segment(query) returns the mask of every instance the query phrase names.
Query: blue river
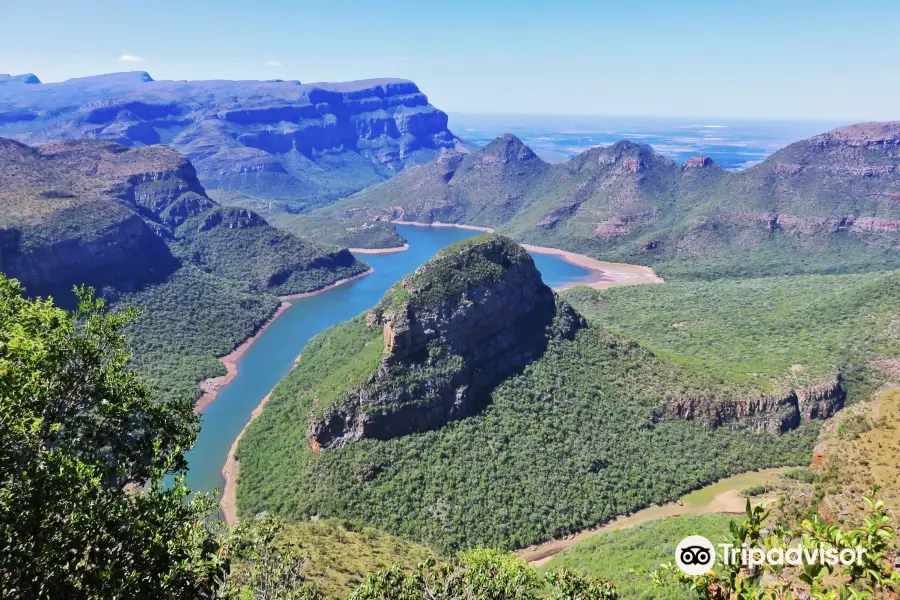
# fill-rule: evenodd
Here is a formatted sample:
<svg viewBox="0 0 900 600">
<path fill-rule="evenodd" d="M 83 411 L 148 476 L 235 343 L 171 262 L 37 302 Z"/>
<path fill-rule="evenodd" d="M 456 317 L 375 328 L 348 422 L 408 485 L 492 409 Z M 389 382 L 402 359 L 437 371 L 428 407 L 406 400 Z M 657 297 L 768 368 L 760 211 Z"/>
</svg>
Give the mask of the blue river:
<svg viewBox="0 0 900 600">
<path fill-rule="evenodd" d="M 202 427 L 196 445 L 188 455 L 189 469 L 186 483 L 195 491 L 211 491 L 224 485 L 221 471 L 232 443 L 248 421 L 252 411 L 289 371 L 309 339 L 325 329 L 350 318 L 374 306 L 389 287 L 432 257 L 440 249 L 454 242 L 480 233 L 474 231 L 447 227 L 397 226 L 398 231 L 410 242 L 408 251 L 386 254 L 367 254 L 359 257 L 374 269 L 373 273 L 320 294 L 291 301 L 292 305 L 264 331 L 239 360 L 237 377 L 219 392 L 218 397 L 203 410 Z M 552 255 L 532 254 L 546 284 L 554 287 L 585 279 L 591 272 Z"/>
</svg>

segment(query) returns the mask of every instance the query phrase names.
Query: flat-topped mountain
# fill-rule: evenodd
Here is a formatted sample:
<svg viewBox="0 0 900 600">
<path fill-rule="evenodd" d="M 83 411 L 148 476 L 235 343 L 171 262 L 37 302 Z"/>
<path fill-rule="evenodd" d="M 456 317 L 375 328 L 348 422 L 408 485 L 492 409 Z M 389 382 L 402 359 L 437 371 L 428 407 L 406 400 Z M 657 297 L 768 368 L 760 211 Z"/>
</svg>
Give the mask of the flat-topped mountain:
<svg viewBox="0 0 900 600">
<path fill-rule="evenodd" d="M 304 292 L 365 269 L 348 251 L 328 252 L 269 226 L 264 219 L 250 210 L 221 206 L 207 196 L 190 161 L 170 148 L 158 145 L 131 149 L 112 142 L 86 140 L 57 142 L 34 148 L 0 137 L 0 270 L 21 281 L 30 295 L 65 294 L 75 285 L 85 284 L 127 292 L 167 278 L 185 262 L 195 264 L 206 271 L 248 282 L 255 290 L 282 293 Z"/>
<path fill-rule="evenodd" d="M 651 265 L 669 275 L 713 278 L 722 274 L 853 271 L 900 267 L 900 123 L 864 123 L 845 127 L 789 145 L 758 164 L 740 172 L 726 172 L 707 156 L 698 156 L 679 164 L 656 153 L 650 146 L 626 141 L 590 150 L 562 164 L 548 166 L 512 136 L 502 136 L 483 149 L 465 156 L 446 153 L 433 163 L 411 169 L 396 178 L 313 212 L 313 219 L 346 219 L 348 234 L 339 237 L 354 246 L 365 246 L 367 230 L 358 226 L 359 221 L 389 220 L 444 221 L 493 227 L 520 240 L 615 259 Z M 500 162 L 492 158 L 498 146 L 517 149 Z"/>
<path fill-rule="evenodd" d="M 540 357 L 550 339 L 568 339 L 587 323 L 544 284 L 528 252 L 507 238 L 491 234 L 451 245 L 388 291 L 373 311 L 331 332 L 312 349 L 304 351 L 304 362 L 322 360 L 317 348 L 329 348 L 350 336 L 355 343 L 344 348 L 345 362 L 328 377 L 328 381 L 358 381 L 346 391 L 318 385 L 311 390 L 314 404 L 310 415 L 309 440 L 315 449 L 332 448 L 365 438 L 388 439 L 402 435 L 439 428 L 448 422 L 472 415 L 484 405 L 491 386 Z"/>
<path fill-rule="evenodd" d="M 399 79 L 376 79 L 352 82 L 303 84 L 297 81 L 155 81 L 144 71 L 72 79 L 61 83 L 41 84 L 37 78 L 22 76 L 0 79 L 0 133 L 30 143 L 79 138 L 105 139 L 129 146 L 167 143 L 185 154 L 193 161 L 206 188 L 228 191 L 229 200 L 244 196 L 285 201 L 295 210 L 351 193 L 388 177 L 408 165 L 431 161 L 442 148 L 455 148 L 460 141 L 447 129 L 447 115 L 431 106 L 413 82 Z"/>
</svg>

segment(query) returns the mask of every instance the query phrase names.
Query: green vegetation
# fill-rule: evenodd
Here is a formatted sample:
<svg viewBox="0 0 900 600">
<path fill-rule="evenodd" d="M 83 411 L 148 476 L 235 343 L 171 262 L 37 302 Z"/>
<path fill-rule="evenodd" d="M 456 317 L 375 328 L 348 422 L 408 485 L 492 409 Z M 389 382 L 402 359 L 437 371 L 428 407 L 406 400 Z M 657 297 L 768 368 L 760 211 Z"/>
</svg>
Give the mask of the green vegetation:
<svg viewBox="0 0 900 600">
<path fill-rule="evenodd" d="M 340 239 L 346 231 L 362 231 L 376 219 L 439 221 L 487 226 L 523 242 L 554 247 L 599 258 L 648 265 L 666 279 L 714 280 L 724 277 L 751 277 L 817 273 L 836 274 L 900 268 L 900 247 L 896 234 L 900 213 L 895 200 L 897 158 L 866 133 L 870 123 L 847 127 L 841 136 L 826 136 L 794 143 L 758 164 L 737 173 L 727 173 L 708 159 L 680 165 L 654 152 L 650 147 L 624 140 L 603 148 L 593 148 L 561 164 L 548 165 L 512 135 L 507 134 L 469 155 L 447 153 L 431 164 L 409 168 L 388 181 L 310 212 L 310 223 L 330 222 L 321 239 Z M 360 239 L 355 244 L 381 244 L 381 239 Z M 303 217 L 297 220 L 298 232 L 304 229 Z M 870 178 L 860 173 L 878 173 Z"/>
<path fill-rule="evenodd" d="M 86 140 L 59 142 L 35 149 L 0 137 L 0 222 L 5 240 L 0 261 L 7 276 L 18 278 L 30 296 L 52 296 L 61 306 L 71 306 L 73 285 L 91 284 L 114 306 L 135 305 L 144 311 L 128 330 L 140 368 L 155 381 L 158 393 L 167 398 L 199 396 L 198 381 L 224 373 L 224 367 L 214 358 L 228 353 L 262 325 L 279 304 L 276 295 L 309 292 L 367 269 L 347 251 L 328 251 L 274 228 L 253 211 L 219 206 L 207 197 L 189 161 L 169 147 L 152 146 L 130 149 L 108 142 Z"/>
<path fill-rule="evenodd" d="M 158 401 L 130 366 L 123 329 L 134 312 L 106 313 L 102 300 L 94 300 L 88 292 L 77 292 L 78 308 L 72 315 L 47 302 L 25 300 L 17 283 L 0 276 L 0 583 L 0 596 L 7 598 L 106 598 L 143 597 L 192 599 L 210 594 L 221 565 L 208 517 L 215 503 L 204 495 L 191 499 L 179 476 L 171 486 L 162 486 L 163 476 L 184 474 L 184 450 L 194 442 L 197 420 L 188 399 Z"/>
<path fill-rule="evenodd" d="M 294 383 L 295 389 L 302 395 L 304 403 L 313 407 L 313 413 L 320 417 L 325 407 L 333 405 L 343 398 L 348 388 L 359 386 L 375 371 L 381 360 L 383 349 L 383 337 L 380 329 L 366 326 L 364 314 L 330 329 L 331 336 L 319 335 L 310 340 L 303 352 L 303 361 L 306 365 Z"/>
<path fill-rule="evenodd" d="M 396 538 L 378 530 L 353 523 L 328 520 L 309 521 L 296 524 L 285 524 L 272 518 L 239 523 L 224 545 L 237 554 L 227 584 L 239 589 L 246 586 L 254 568 L 259 568 L 258 559 L 261 552 L 271 551 L 273 560 L 289 563 L 293 559 L 300 561 L 300 581 L 306 590 L 332 598 L 345 598 L 361 585 L 369 573 L 390 568 L 411 570 L 424 561 L 437 558 L 433 552 L 423 546 Z"/>
<path fill-rule="evenodd" d="M 553 340 L 542 358 L 495 389 L 485 412 L 437 430 L 384 441 L 366 440 L 315 455 L 301 439 L 312 405 L 306 392 L 314 376 L 307 371 L 307 362 L 322 371 L 315 347 L 309 347 L 295 369 L 276 388 L 265 411 L 249 427 L 239 447 L 241 470 L 238 492 L 240 513 L 245 517 L 266 510 L 292 520 L 306 520 L 310 515 L 357 519 L 446 552 L 463 547 L 492 546 L 520 547 L 610 519 L 617 515 L 669 500 L 717 479 L 758 467 L 808 463 L 817 427 L 811 423 L 781 437 L 749 431 L 713 430 L 697 422 L 664 417 L 658 412 L 665 392 L 691 391 L 693 384 L 677 367 L 622 338 L 594 327 L 581 331 L 573 341 Z M 320 334 L 318 344 L 331 335 L 330 331 Z"/>
<path fill-rule="evenodd" d="M 246 281 L 257 291 L 284 295 L 317 290 L 335 281 L 361 273 L 367 268 L 348 252 L 329 252 L 289 234 L 277 230 L 252 213 L 232 208 L 218 208 L 211 212 L 189 219 L 177 229 L 181 248 L 175 248 L 176 253 L 197 264 L 204 270 L 240 282 Z M 218 224 L 205 230 L 203 224 L 210 221 Z"/>
<path fill-rule="evenodd" d="M 155 384 L 158 393 L 167 397 L 196 397 L 198 393 L 197 381 L 225 374 L 225 367 L 214 357 L 226 355 L 242 340 L 254 333 L 278 307 L 280 301 L 273 295 L 254 292 L 246 284 L 242 286 L 231 280 L 206 273 L 193 266 L 185 266 L 163 283 L 134 293 L 114 296 L 115 306 L 138 306 L 142 308 L 137 319 L 128 326 L 128 334 L 138 367 Z"/>
<path fill-rule="evenodd" d="M 371 248 L 376 249 L 401 247 L 406 241 L 394 228 L 391 224 L 385 221 L 363 221 L 357 222 L 309 213 L 298 214 L 277 212 L 270 217 L 270 222 L 279 229 L 323 243 L 343 248 Z"/>
<path fill-rule="evenodd" d="M 856 598 L 894 599 L 900 588 L 900 573 L 892 562 L 897 550 L 890 512 L 882 501 L 864 497 L 867 516 L 862 524 L 848 529 L 827 523 L 817 515 L 789 525 L 767 524 L 768 512 L 762 507 L 752 508 L 748 499 L 745 521 L 731 523 L 728 543 L 735 548 L 746 547 L 761 556 L 774 551 L 787 558 L 792 547 L 801 564 L 787 565 L 761 560 L 759 566 L 744 565 L 740 560 L 724 564 L 720 555 L 710 571 L 700 576 L 690 576 L 681 571 L 671 560 L 652 576 L 659 586 L 679 585 L 693 597 L 702 600 L 729 598 L 736 600 L 761 600 L 808 597 L 829 600 Z M 850 552 L 856 558 L 848 564 L 807 559 L 804 551 Z"/>
<path fill-rule="evenodd" d="M 462 547 L 489 546 L 521 547 L 677 497 L 717 479 L 755 468 L 807 464 L 818 426 L 810 422 L 783 436 L 747 431 L 709 428 L 698 421 L 685 421 L 667 416 L 669 402 L 688 396 L 751 397 L 814 384 L 841 371 L 853 401 L 864 397 L 882 378 L 868 364 L 874 357 L 896 356 L 900 350 L 897 332 L 900 272 L 858 275 L 789 277 L 718 282 L 683 282 L 599 291 L 577 287 L 564 295 L 593 322 L 572 341 L 553 340 L 546 353 L 523 372 L 496 387 L 483 413 L 433 431 L 386 441 L 363 441 L 316 455 L 297 438 L 313 407 L 308 391 L 324 373 L 341 372 L 340 352 L 321 353 L 328 339 L 346 330 L 324 331 L 290 375 L 276 389 L 264 414 L 251 425 L 238 450 L 242 466 L 238 503 L 244 516 L 267 510 L 294 521 L 314 515 L 358 519 L 446 552 Z M 393 303 L 390 292 L 382 302 Z"/>
<path fill-rule="evenodd" d="M 437 308 L 448 304 L 453 305 L 469 290 L 492 285 L 500 281 L 507 270 L 531 259 L 523 248 L 508 238 L 494 234 L 489 234 L 459 241 L 439 251 L 434 258 L 411 274 L 401 286 L 407 290 L 416 290 L 415 300 L 418 307 Z M 392 291 L 386 297 L 392 302 Z M 393 293 L 400 293 L 399 286 L 394 287 L 399 289 Z M 383 301 L 378 307 L 385 306 Z"/>
<path fill-rule="evenodd" d="M 595 323 L 639 342 L 642 346 L 697 375 L 701 374 L 720 384 L 739 389 L 757 387 L 765 390 L 779 382 L 805 384 L 839 369 L 847 385 L 851 400 L 864 399 L 883 377 L 871 371 L 868 361 L 877 356 L 900 356 L 900 271 L 855 275 L 781 277 L 713 282 L 670 282 L 664 285 L 625 287 L 600 291 L 580 286 L 564 293 L 566 300 Z"/>
<path fill-rule="evenodd" d="M 729 525 L 736 518 L 728 515 L 713 514 L 672 517 L 650 522 L 636 527 L 597 534 L 554 556 L 544 568 L 548 570 L 567 567 L 592 575 L 602 575 L 613 582 L 623 600 L 683 600 L 685 592 L 679 585 L 669 585 L 662 588 L 654 584 L 652 574 L 663 564 L 673 559 L 676 547 L 681 540 L 690 535 L 702 535 L 715 544 L 729 540 Z"/>
<path fill-rule="evenodd" d="M 616 600 L 619 596 L 614 586 L 605 579 L 590 577 L 565 569 L 550 573 L 545 579 L 539 576 L 536 570 L 514 555 L 495 550 L 472 550 L 459 554 L 453 563 L 437 564 L 433 561 L 422 562 L 412 574 L 395 567 L 370 575 L 359 589 L 350 596 L 350 600 L 431 600 L 438 597 L 447 600 L 535 600 L 539 598 L 542 584 L 551 589 L 546 600 Z"/>
<path fill-rule="evenodd" d="M 0 276 L 0 595 L 5 598 L 49 600 L 59 598 L 102 600 L 133 598 L 268 600 L 315 600 L 336 597 L 432 600 L 437 589 L 446 600 L 536 600 L 543 580 L 522 559 L 497 550 L 478 550 L 459 555 L 453 562 L 437 564 L 432 551 L 355 523 L 316 521 L 284 527 L 273 518 L 250 519 L 228 532 L 214 516 L 215 501 L 207 495 L 192 496 L 184 484 L 185 452 L 194 442 L 198 419 L 188 398 L 159 400 L 131 366 L 124 330 L 136 311 L 107 312 L 104 302 L 83 289 L 76 290 L 77 309 L 71 314 L 47 301 L 25 299 L 19 283 Z M 615 600 L 616 590 L 605 580 L 562 570 L 547 578 L 553 599 Z"/>
</svg>

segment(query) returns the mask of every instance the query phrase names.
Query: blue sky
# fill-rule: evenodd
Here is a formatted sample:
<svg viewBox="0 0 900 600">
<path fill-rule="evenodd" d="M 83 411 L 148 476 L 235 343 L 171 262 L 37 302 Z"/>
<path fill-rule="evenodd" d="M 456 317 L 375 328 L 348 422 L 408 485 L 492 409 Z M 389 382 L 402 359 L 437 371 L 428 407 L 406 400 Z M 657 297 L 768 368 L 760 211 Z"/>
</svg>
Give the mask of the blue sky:
<svg viewBox="0 0 900 600">
<path fill-rule="evenodd" d="M 44 81 L 122 70 L 147 70 L 155 79 L 299 79 L 305 82 L 392 76 L 413 79 L 437 107 L 453 112 L 494 113 L 634 115 L 883 120 L 900 118 L 900 66 L 895 47 L 900 11 L 899 1 L 762 0 L 741 2 L 694 0 L 664 2 L 651 0 L 507 2 L 484 0 L 360 2 L 335 0 L 297 1 L 203 1 L 0 0 L 0 72 L 34 72 Z"/>
</svg>

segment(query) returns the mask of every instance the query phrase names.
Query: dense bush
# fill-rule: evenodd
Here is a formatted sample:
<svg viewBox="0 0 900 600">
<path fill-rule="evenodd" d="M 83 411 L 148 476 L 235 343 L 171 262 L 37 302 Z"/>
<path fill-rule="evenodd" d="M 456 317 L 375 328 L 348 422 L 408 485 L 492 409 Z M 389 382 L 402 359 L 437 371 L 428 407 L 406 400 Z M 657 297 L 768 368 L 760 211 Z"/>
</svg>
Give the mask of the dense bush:
<svg viewBox="0 0 900 600">
<path fill-rule="evenodd" d="M 319 373 L 327 373 L 327 363 L 318 360 L 317 347 L 325 345 L 330 332 L 323 333 L 304 351 L 304 360 L 277 386 L 265 411 L 250 426 L 238 449 L 242 467 L 238 493 L 241 513 L 249 516 L 265 510 L 299 521 L 314 515 L 359 519 L 442 550 L 482 546 L 520 547 L 609 519 L 617 515 L 673 499 L 716 479 L 758 467 L 808 463 L 817 425 L 808 425 L 781 437 L 747 431 L 713 430 L 698 422 L 661 417 L 658 411 L 665 396 L 691 390 L 694 383 L 677 368 L 629 341 L 591 327 L 571 341 L 553 342 L 543 357 L 517 376 L 497 387 L 485 412 L 430 432 L 384 441 L 365 441 L 315 455 L 303 440 L 312 400 L 307 392 Z"/>
<path fill-rule="evenodd" d="M 564 292 L 565 299 L 595 323 L 638 341 L 643 346 L 694 373 L 733 388 L 750 387 L 765 388 L 777 380 L 803 384 L 839 368 L 853 401 L 863 398 L 883 379 L 872 375 L 868 362 L 875 356 L 900 356 L 900 271 L 859 275 L 781 277 L 711 282 L 669 282 L 664 285 L 625 287 L 600 291 L 581 287 Z"/>
<path fill-rule="evenodd" d="M 24 300 L 21 286 L 0 276 L 0 596 L 7 598 L 201 598 L 212 592 L 220 565 L 216 542 L 206 522 L 214 503 L 205 497 L 191 498 L 180 477 L 186 467 L 183 454 L 196 437 L 196 423 L 189 398 L 158 401 L 130 366 L 123 330 L 133 312 L 109 313 L 86 292 L 78 292 L 78 309 L 71 315 L 48 302 Z M 161 481 L 167 475 L 176 475 L 173 485 L 163 487 Z"/>
<path fill-rule="evenodd" d="M 582 541 L 554 556 L 546 566 L 549 571 L 565 566 L 587 574 L 605 576 L 615 584 L 621 598 L 631 600 L 684 600 L 685 592 L 680 586 L 670 585 L 663 587 L 654 585 L 653 574 L 662 564 L 672 560 L 678 543 L 688 535 L 702 535 L 715 544 L 729 540 L 729 525 L 736 517 L 729 515 L 712 514 L 708 515 L 689 515 L 656 520 L 632 528 L 600 533 Z"/>
<path fill-rule="evenodd" d="M 255 332 L 278 307 L 279 301 L 274 295 L 257 293 L 236 282 L 209 274 L 191 266 L 185 266 L 162 284 L 149 287 L 137 293 L 115 296 L 115 306 L 135 305 L 141 308 L 139 317 L 128 326 L 128 337 L 135 355 L 136 363 L 147 376 L 153 380 L 160 395 L 164 397 L 186 396 L 194 398 L 199 394 L 198 382 L 206 378 L 225 374 L 225 368 L 215 357 L 227 354 L 244 339 Z"/>
<path fill-rule="evenodd" d="M 763 552 L 777 550 L 784 554 L 788 548 L 845 551 L 863 550 L 860 556 L 850 564 L 834 564 L 807 559 L 803 554 L 802 565 L 771 564 L 764 560 L 760 566 L 742 564 L 740 560 L 733 564 L 714 564 L 708 573 L 696 577 L 685 574 L 669 561 L 653 577 L 663 587 L 674 580 L 698 600 L 717 600 L 723 598 L 738 600 L 767 600 L 777 598 L 814 598 L 828 600 L 863 598 L 893 600 L 900 589 L 900 572 L 893 563 L 897 553 L 890 513 L 882 501 L 864 498 L 869 513 L 863 524 L 849 529 L 826 523 L 817 515 L 789 526 L 770 526 L 765 522 L 768 514 L 762 507 L 751 508 L 749 501 L 746 509 L 747 517 L 742 523 L 732 522 L 729 542 L 735 548 L 747 547 Z"/>
</svg>

